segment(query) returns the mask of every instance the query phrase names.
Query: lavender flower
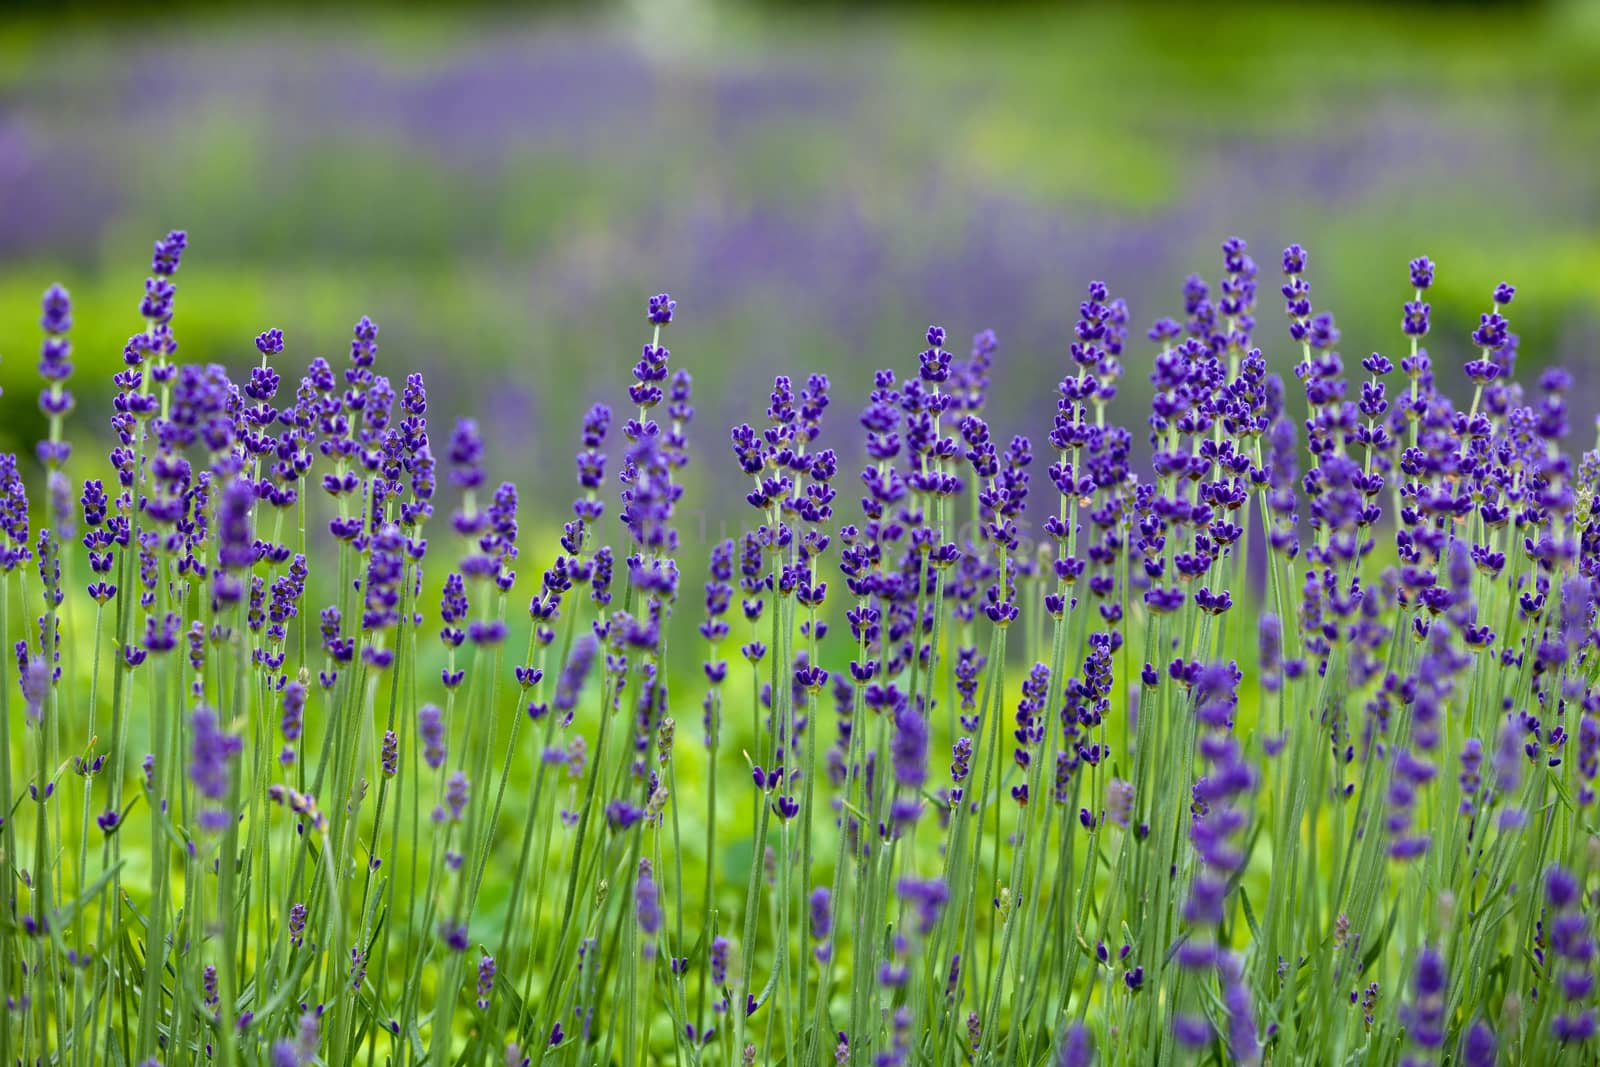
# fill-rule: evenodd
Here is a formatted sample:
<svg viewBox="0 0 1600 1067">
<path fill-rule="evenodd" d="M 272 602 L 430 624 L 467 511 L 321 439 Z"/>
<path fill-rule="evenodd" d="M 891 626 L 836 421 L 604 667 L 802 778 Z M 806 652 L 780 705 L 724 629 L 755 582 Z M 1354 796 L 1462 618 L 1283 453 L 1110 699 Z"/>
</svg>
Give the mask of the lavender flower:
<svg viewBox="0 0 1600 1067">
<path fill-rule="evenodd" d="M 1412 998 L 1402 1011 L 1402 1021 L 1407 1028 L 1408 1037 L 1412 1044 L 1423 1050 L 1434 1050 L 1442 1045 L 1444 1038 L 1444 999 L 1447 970 L 1443 957 L 1436 949 L 1426 946 L 1418 954 L 1412 982 Z"/>
<path fill-rule="evenodd" d="M 913 790 L 920 788 L 926 780 L 927 770 L 928 727 L 923 717 L 907 705 L 896 710 L 894 721 L 894 733 L 892 745 L 895 779 L 900 785 Z"/>
<path fill-rule="evenodd" d="M 199 823 L 204 830 L 219 832 L 231 823 L 233 816 L 222 806 L 229 798 L 231 776 L 230 763 L 243 749 L 242 740 L 220 730 L 215 711 L 203 705 L 195 709 L 189 721 L 193 740 L 189 777 L 199 795 L 211 802 L 199 815 Z"/>
<path fill-rule="evenodd" d="M 713 985 L 719 988 L 726 985 L 728 952 L 730 945 L 729 941 L 724 937 L 719 936 L 713 940 L 708 957 L 710 976 Z"/>
<path fill-rule="evenodd" d="M 431 769 L 438 770 L 444 763 L 446 756 L 446 745 L 442 712 L 437 706 L 429 704 L 423 706 L 418 712 L 418 732 L 424 746 L 423 751 L 424 760 Z"/>
<path fill-rule="evenodd" d="M 1588 1041 L 1600 1029 L 1595 1008 L 1589 1003 L 1595 987 L 1593 965 L 1597 955 L 1596 941 L 1592 924 L 1581 912 L 1582 884 L 1578 878 L 1559 865 L 1551 865 L 1544 874 L 1544 896 L 1548 906 L 1550 947 L 1560 969 L 1557 974 L 1562 1003 L 1550 1023 L 1552 1036 L 1563 1045 Z"/>
<path fill-rule="evenodd" d="M 1081 1023 L 1075 1023 L 1067 1028 L 1063 1035 L 1057 1050 L 1054 1062 L 1055 1067 L 1091 1067 L 1095 1059 L 1092 1033 Z"/>
<path fill-rule="evenodd" d="M 917 921 L 915 928 L 918 934 L 925 937 L 931 934 L 949 898 L 948 888 L 945 882 L 939 879 L 923 880 L 909 877 L 900 879 L 897 885 L 898 893 L 911 905 Z"/>
<path fill-rule="evenodd" d="M 0 569 L 8 573 L 33 557 L 30 548 L 28 498 L 18 469 L 15 453 L 0 453 Z"/>
<path fill-rule="evenodd" d="M 832 902 L 831 891 L 824 887 L 819 887 L 812 891 L 809 901 L 811 939 L 818 941 L 825 941 L 832 933 Z"/>
<path fill-rule="evenodd" d="M 477 1006 L 480 1010 L 487 1011 L 489 1007 L 495 984 L 496 970 L 496 962 L 493 956 L 485 954 L 480 959 L 477 975 Z"/>
<path fill-rule="evenodd" d="M 659 892 L 648 860 L 641 860 L 638 877 L 635 886 L 635 914 L 641 932 L 646 939 L 644 951 L 647 959 L 653 957 L 655 950 L 654 939 L 660 928 L 662 917 L 659 902 Z"/>
<path fill-rule="evenodd" d="M 462 820 L 470 798 L 470 782 L 464 772 L 456 771 L 449 776 L 446 783 L 444 804 L 435 808 L 432 814 L 433 821 L 437 824 L 459 824 Z"/>
<path fill-rule="evenodd" d="M 1475 1020 L 1467 1029 L 1462 1037 L 1460 1051 L 1460 1062 L 1463 1067 L 1494 1067 L 1497 1062 L 1497 1043 L 1494 1033 L 1483 1020 Z"/>
<path fill-rule="evenodd" d="M 254 489 L 247 480 L 239 479 L 229 484 L 222 492 L 218 517 L 218 558 L 213 583 L 213 601 L 219 609 L 238 603 L 244 592 L 244 584 L 239 572 L 246 571 L 255 563 L 251 517 L 255 499 Z"/>
<path fill-rule="evenodd" d="M 592 668 L 598 649 L 598 644 L 591 635 L 584 635 L 575 643 L 571 655 L 558 678 L 556 690 L 552 703 L 554 710 L 561 713 L 563 725 L 570 724 L 583 687 Z"/>
<path fill-rule="evenodd" d="M 71 361 L 72 345 L 67 335 L 72 326 L 70 295 L 59 285 L 54 285 L 44 293 L 40 326 L 45 334 L 38 370 L 46 385 L 39 395 L 39 405 L 49 424 L 49 437 L 37 445 L 37 456 L 48 472 L 47 480 L 51 502 L 51 521 L 60 537 L 74 536 L 70 511 L 71 484 L 60 470 L 72 451 L 62 432 L 62 423 L 75 406 L 75 399 L 65 384 L 74 371 Z"/>
</svg>

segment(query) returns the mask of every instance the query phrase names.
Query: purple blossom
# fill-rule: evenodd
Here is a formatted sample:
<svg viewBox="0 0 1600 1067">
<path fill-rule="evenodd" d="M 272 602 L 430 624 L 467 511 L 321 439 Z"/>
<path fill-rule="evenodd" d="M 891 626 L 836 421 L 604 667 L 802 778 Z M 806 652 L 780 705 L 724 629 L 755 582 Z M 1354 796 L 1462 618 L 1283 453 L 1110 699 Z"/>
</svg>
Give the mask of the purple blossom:
<svg viewBox="0 0 1600 1067">
<path fill-rule="evenodd" d="M 916 918 L 916 932 L 926 938 L 933 930 L 948 899 L 948 887 L 942 879 L 922 879 L 903 877 L 897 882 L 896 887 L 900 897 L 910 905 Z"/>
<path fill-rule="evenodd" d="M 592 669 L 598 650 L 598 644 L 591 635 L 585 634 L 577 640 L 573 647 L 571 654 L 558 679 L 552 706 L 555 711 L 562 713 L 562 724 L 570 724 L 582 690 Z"/>
<path fill-rule="evenodd" d="M 659 902 L 659 892 L 648 861 L 642 861 L 635 887 L 635 911 L 640 930 L 647 939 L 653 939 L 660 929 L 662 918 Z"/>
<path fill-rule="evenodd" d="M 1467 1029 L 1461 1038 L 1460 1061 L 1462 1067 L 1495 1067 L 1497 1062 L 1498 1044 L 1494 1033 L 1487 1023 L 1480 1019 L 1473 1022 Z"/>
<path fill-rule="evenodd" d="M 1445 1021 L 1445 992 L 1447 969 L 1443 956 L 1431 946 L 1424 946 L 1418 954 L 1412 980 L 1412 999 L 1401 1009 L 1401 1021 L 1407 1027 L 1408 1037 L 1412 1044 L 1424 1050 L 1435 1050 L 1443 1044 Z"/>
<path fill-rule="evenodd" d="M 1054 1061 L 1054 1067 L 1091 1067 L 1095 1059 L 1093 1036 L 1086 1026 L 1081 1023 L 1075 1023 L 1067 1028 L 1060 1041 Z"/>
<path fill-rule="evenodd" d="M 477 972 L 476 1005 L 480 1010 L 487 1011 L 489 1007 L 495 984 L 496 972 L 496 962 L 493 956 L 486 954 L 480 958 Z"/>
<path fill-rule="evenodd" d="M 812 940 L 825 941 L 832 933 L 832 900 L 831 891 L 825 887 L 817 887 L 811 894 L 809 900 L 810 929 Z"/>
<path fill-rule="evenodd" d="M 434 822 L 460 823 L 469 800 L 470 792 L 470 783 L 466 775 L 460 771 L 452 773 L 446 783 L 445 804 L 434 812 Z"/>
<path fill-rule="evenodd" d="M 909 789 L 918 790 L 926 782 L 927 773 L 928 726 L 922 715 L 908 705 L 904 705 L 896 710 L 894 718 L 894 732 L 891 745 L 895 779 L 898 784 Z"/>
<path fill-rule="evenodd" d="M 33 557 L 30 548 L 28 496 L 18 469 L 15 453 L 0 453 L 0 569 L 8 573 Z"/>
<path fill-rule="evenodd" d="M 446 743 L 442 711 L 435 705 L 427 704 L 420 709 L 418 715 L 418 733 L 423 745 L 424 760 L 431 769 L 438 770 L 444 763 L 446 756 Z"/>
<path fill-rule="evenodd" d="M 199 795 L 211 802 L 199 815 L 201 828 L 215 833 L 231 824 L 232 816 L 222 805 L 228 801 L 231 779 L 230 763 L 242 750 L 242 739 L 223 732 L 219 726 L 216 713 L 203 704 L 193 712 L 190 720 L 192 747 L 189 777 Z"/>
</svg>

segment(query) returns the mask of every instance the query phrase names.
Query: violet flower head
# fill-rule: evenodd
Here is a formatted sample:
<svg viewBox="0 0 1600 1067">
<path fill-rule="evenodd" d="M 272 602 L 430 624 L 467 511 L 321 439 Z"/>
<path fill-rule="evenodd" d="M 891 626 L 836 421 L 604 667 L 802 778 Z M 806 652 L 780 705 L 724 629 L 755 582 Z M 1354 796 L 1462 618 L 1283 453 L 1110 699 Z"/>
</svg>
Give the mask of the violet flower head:
<svg viewBox="0 0 1600 1067">
<path fill-rule="evenodd" d="M 50 422 L 50 437 L 38 443 L 37 455 L 43 465 L 54 474 L 70 455 L 70 446 L 61 435 L 61 420 L 74 409 L 75 400 L 65 384 L 72 374 L 72 346 L 67 334 L 72 325 L 70 296 L 61 285 L 53 285 L 43 295 L 41 325 L 46 337 L 42 343 L 38 370 L 45 384 L 39 396 L 40 409 Z M 71 536 L 72 531 L 63 526 L 63 520 L 71 522 L 62 509 L 53 509 L 52 519 L 61 535 Z"/>
<path fill-rule="evenodd" d="M 454 921 L 447 919 L 440 922 L 438 929 L 439 937 L 450 951 L 458 953 L 465 952 L 471 943 L 470 928 L 467 923 Z"/>
<path fill-rule="evenodd" d="M 1402 326 L 1404 334 L 1412 338 L 1413 349 L 1417 339 L 1428 335 L 1431 306 L 1422 299 L 1423 293 L 1431 286 L 1434 276 L 1434 266 L 1426 256 L 1410 261 L 1410 280 L 1415 293 L 1414 299 L 1404 303 Z"/>
<path fill-rule="evenodd" d="M 1074 1023 L 1068 1027 L 1061 1039 L 1054 1061 L 1054 1067 L 1091 1067 L 1095 1058 L 1094 1044 L 1092 1034 L 1083 1023 Z"/>
<path fill-rule="evenodd" d="M 19 673 L 18 682 L 26 707 L 26 716 L 28 721 L 36 723 L 42 720 L 44 706 L 52 687 L 52 670 L 43 656 L 27 656 L 21 650 L 25 643 L 19 643 Z"/>
<path fill-rule="evenodd" d="M 1192 1049 L 1201 1049 L 1212 1041 L 1212 1028 L 1203 1016 L 1184 1014 L 1176 1014 L 1173 1019 L 1173 1033 L 1176 1040 L 1181 1046 Z"/>
<path fill-rule="evenodd" d="M 648 860 L 641 860 L 635 891 L 635 911 L 640 930 L 648 938 L 653 938 L 659 931 L 662 920 L 662 914 L 660 908 L 658 887 Z"/>
<path fill-rule="evenodd" d="M 1242 1064 L 1260 1063 L 1260 1044 L 1249 987 L 1244 978 L 1243 964 L 1236 954 L 1224 952 L 1219 959 L 1218 969 L 1223 985 L 1223 1001 L 1227 1016 L 1227 1040 L 1234 1062 Z"/>
<path fill-rule="evenodd" d="M 660 429 L 653 420 L 646 420 L 643 414 L 664 400 L 666 393 L 662 384 L 668 380 L 670 352 L 665 346 L 646 342 L 641 351 L 641 356 L 633 369 L 634 383 L 627 388 L 630 401 L 639 408 L 640 418 L 629 420 L 623 429 L 630 441 L 645 436 L 651 436 Z"/>
<path fill-rule="evenodd" d="M 434 811 L 434 821 L 456 823 L 461 821 L 470 798 L 470 781 L 462 771 L 456 771 L 447 779 L 445 795 L 445 806 Z"/>
<path fill-rule="evenodd" d="M 442 711 L 437 705 L 427 704 L 418 711 L 418 735 L 423 745 L 424 762 L 432 769 L 437 770 L 442 766 L 446 758 L 446 742 Z"/>
<path fill-rule="evenodd" d="M 811 936 L 814 940 L 822 941 L 828 938 L 832 931 L 832 892 L 826 887 L 817 887 L 811 894 L 809 900 L 809 920 Z"/>
<path fill-rule="evenodd" d="M 1192 687 L 1196 715 L 1206 726 L 1231 730 L 1233 713 L 1238 703 L 1237 688 L 1240 677 L 1237 666 L 1231 663 L 1215 663 L 1202 668 L 1195 678 Z"/>
<path fill-rule="evenodd" d="M 1263 689 L 1273 693 L 1281 687 L 1283 678 L 1282 639 L 1282 624 L 1276 613 L 1264 612 L 1258 621 L 1258 652 L 1262 675 L 1261 682 Z"/>
<path fill-rule="evenodd" d="M 647 319 L 653 326 L 664 326 L 672 322 L 677 303 L 669 294 L 663 292 L 648 299 Z"/>
<path fill-rule="evenodd" d="M 959 738 L 952 747 L 951 779 L 957 788 L 951 791 L 951 803 L 958 802 L 963 794 L 962 784 L 970 774 L 973 751 L 973 740 L 964 736 Z"/>
<path fill-rule="evenodd" d="M 157 330 L 164 330 L 173 316 L 173 305 L 176 294 L 176 286 L 162 278 L 151 278 L 146 280 L 145 295 L 140 305 L 140 315 L 154 325 Z"/>
<path fill-rule="evenodd" d="M 921 380 L 936 387 L 950 378 L 953 355 L 943 347 L 947 332 L 940 326 L 929 326 L 926 332 L 926 341 L 930 347 L 919 354 L 920 369 L 919 373 Z"/>
<path fill-rule="evenodd" d="M 1409 267 L 1411 284 L 1414 289 L 1425 290 L 1431 287 L 1435 274 L 1435 266 L 1428 256 L 1420 256 L 1410 261 Z"/>
<path fill-rule="evenodd" d="M 237 604 L 244 593 L 244 581 L 240 572 L 248 572 L 255 561 L 254 542 L 251 517 L 255 499 L 254 489 L 246 478 L 237 478 L 224 487 L 219 504 L 217 521 L 218 545 L 217 568 L 213 578 L 213 600 L 219 608 Z"/>
<path fill-rule="evenodd" d="M 1570 872 L 1558 865 L 1552 865 L 1546 870 L 1545 881 L 1545 893 L 1546 899 L 1551 908 L 1557 911 L 1562 911 L 1576 905 L 1580 899 L 1581 887 L 1577 878 Z"/>
<path fill-rule="evenodd" d="M 1232 730 L 1239 674 L 1236 664 L 1213 663 L 1193 669 L 1191 686 L 1196 715 L 1202 728 L 1196 745 L 1207 770 L 1191 787 L 1194 815 L 1188 836 L 1201 862 L 1193 877 L 1183 909 L 1183 918 L 1195 928 L 1195 934 L 1178 952 L 1178 964 L 1194 971 L 1215 967 L 1220 959 L 1216 936 L 1221 923 L 1230 880 L 1247 858 L 1237 841 L 1250 821 L 1244 802 L 1257 784 L 1254 769 L 1244 762 L 1241 747 Z M 1181 1040 L 1184 1032 L 1180 1018 L 1178 1033 Z M 1188 1028 L 1191 1037 L 1200 1030 Z M 1178 663 L 1171 670 L 1178 676 Z"/>
<path fill-rule="evenodd" d="M 1107 817 L 1117 825 L 1127 828 L 1134 809 L 1135 792 L 1132 784 L 1120 778 L 1112 778 L 1107 786 Z"/>
<path fill-rule="evenodd" d="M 949 392 L 961 401 L 959 409 L 975 414 L 982 411 L 990 385 L 990 375 L 995 354 L 1000 346 L 993 329 L 985 329 L 973 336 L 969 360 L 964 364 L 958 365 L 949 386 Z"/>
<path fill-rule="evenodd" d="M 285 740 L 291 744 L 299 740 L 303 727 L 303 715 L 307 694 L 307 687 L 297 679 L 293 679 L 286 683 L 283 692 L 283 709 L 280 724 L 280 730 Z"/>
<path fill-rule="evenodd" d="M 1597 1014 L 1589 1000 L 1595 988 L 1594 965 L 1599 953 L 1591 917 L 1585 916 L 1581 907 L 1583 888 L 1580 878 L 1559 865 L 1553 864 L 1545 872 L 1544 895 L 1547 906 L 1548 936 L 1561 1002 L 1550 1024 L 1552 1036 L 1563 1045 L 1585 1042 L 1597 1033 Z"/>
<path fill-rule="evenodd" d="M 1511 340 L 1509 321 L 1499 311 L 1510 304 L 1514 289 L 1502 282 L 1492 295 L 1494 310 L 1481 314 L 1478 327 L 1473 331 L 1471 339 L 1475 346 L 1491 354 L 1507 346 Z M 1474 375 L 1475 371 L 1469 368 L 1468 375 Z M 1473 362 L 1491 363 L 1487 359 Z M 1498 364 L 1493 364 L 1495 371 L 1499 369 Z M 1478 373 L 1489 373 L 1486 369 Z"/>
<path fill-rule="evenodd" d="M 912 790 L 920 789 L 927 779 L 928 723 L 921 714 L 907 703 L 896 709 L 893 722 L 894 732 L 891 741 L 891 752 L 896 783 Z"/>
<path fill-rule="evenodd" d="M 242 739 L 223 732 L 219 725 L 216 713 L 203 704 L 195 710 L 191 717 L 192 750 L 189 777 L 199 795 L 211 803 L 199 814 L 199 823 L 204 830 L 219 832 L 230 824 L 232 817 L 222 806 L 228 799 L 231 781 L 230 763 L 242 750 Z"/>
<path fill-rule="evenodd" d="M 362 630 L 369 633 L 377 633 L 394 627 L 400 620 L 399 608 L 404 574 L 406 540 L 397 525 L 387 524 L 372 538 L 368 567 L 363 589 L 364 603 L 362 618 Z"/>
<path fill-rule="evenodd" d="M 17 459 L 15 453 L 0 453 L 0 570 L 9 572 L 32 558 L 30 543 L 29 510 L 27 491 L 18 469 Z"/>
<path fill-rule="evenodd" d="M 604 504 L 600 497 L 600 490 L 604 487 L 607 458 L 603 448 L 612 419 L 611 409 L 607 405 L 596 403 L 585 415 L 582 426 L 582 449 L 576 455 L 577 480 L 583 493 L 574 503 L 574 515 L 580 524 L 595 523 L 603 514 Z M 582 551 L 582 539 L 579 535 L 575 544 L 563 546 L 575 554 Z"/>
<path fill-rule="evenodd" d="M 719 988 L 726 984 L 728 959 L 730 943 L 726 937 L 719 936 L 714 938 L 708 956 L 708 964 L 711 981 L 713 985 Z"/>
<path fill-rule="evenodd" d="M 449 467 L 449 478 L 452 484 L 463 490 L 472 490 L 482 486 L 484 478 L 483 463 L 484 446 L 477 422 L 470 418 L 462 418 L 457 420 L 450 437 L 446 457 Z"/>
<path fill-rule="evenodd" d="M 1471 816 L 1475 810 L 1477 796 L 1482 783 L 1481 768 L 1483 757 L 1483 745 L 1476 737 L 1469 737 L 1463 742 L 1459 757 L 1461 767 L 1458 778 L 1461 796 L 1459 815 Z"/>
<path fill-rule="evenodd" d="M 1312 316 L 1312 305 L 1310 299 L 1311 286 L 1303 277 L 1309 257 L 1305 249 L 1297 244 L 1292 244 L 1285 249 L 1282 255 L 1282 271 L 1287 279 L 1280 290 L 1285 302 L 1285 310 L 1290 322 L 1289 332 L 1292 340 L 1302 343 L 1308 342 L 1309 322 Z"/>
<path fill-rule="evenodd" d="M 575 642 L 570 655 L 558 679 L 552 706 L 555 711 L 561 712 L 563 725 L 570 724 L 583 688 L 593 667 L 599 648 L 598 643 L 591 634 L 584 634 Z"/>
<path fill-rule="evenodd" d="M 71 306 L 70 295 L 66 289 L 57 283 L 45 291 L 42 300 L 42 314 L 40 325 L 43 332 L 52 337 L 65 335 L 72 327 Z M 53 375 L 45 374 L 47 379 Z"/>
<path fill-rule="evenodd" d="M 160 277 L 170 277 L 176 273 L 180 264 L 181 257 L 187 246 L 187 232 L 179 230 L 172 230 L 154 243 L 151 272 Z"/>
<path fill-rule="evenodd" d="M 489 1007 L 494 988 L 497 968 L 495 958 L 485 953 L 480 960 L 477 973 L 476 1002 L 477 1007 L 481 1010 L 487 1011 Z"/>
<path fill-rule="evenodd" d="M 673 374 L 667 393 L 668 413 L 671 423 L 665 432 L 663 448 L 670 466 L 675 470 L 680 470 L 688 465 L 688 446 L 686 428 L 693 418 L 694 409 L 691 403 L 691 393 L 692 379 L 688 371 L 680 369 Z"/>
<path fill-rule="evenodd" d="M 1459 1061 L 1462 1067 L 1495 1067 L 1497 1061 L 1498 1045 L 1494 1032 L 1485 1021 L 1480 1019 L 1474 1021 L 1462 1036 Z"/>
<path fill-rule="evenodd" d="M 363 315 L 353 327 L 353 337 L 350 347 L 350 356 L 352 368 L 346 371 L 347 380 L 354 384 L 371 384 L 370 369 L 375 363 L 378 346 L 376 341 L 380 328 L 369 316 Z"/>
<path fill-rule="evenodd" d="M 903 876 L 895 885 L 901 898 L 911 906 L 912 913 L 916 918 L 915 931 L 924 938 L 931 934 L 949 897 L 948 885 L 941 878 L 921 879 Z"/>
<path fill-rule="evenodd" d="M 614 831 L 620 832 L 628 830 L 639 823 L 644 817 L 645 811 L 637 805 L 625 799 L 618 799 L 611 802 L 606 806 L 605 815 L 608 823 Z"/>
<path fill-rule="evenodd" d="M 1436 1050 L 1443 1044 L 1445 1033 L 1445 1001 L 1447 969 L 1443 956 L 1433 946 L 1424 946 L 1418 955 L 1412 980 L 1412 1000 L 1401 1009 L 1401 1020 L 1407 1028 L 1410 1041 L 1421 1049 Z"/>
<path fill-rule="evenodd" d="M 470 603 L 462 575 L 458 572 L 450 572 L 446 577 L 441 593 L 439 618 L 441 622 L 440 639 L 446 649 L 457 649 L 465 639 L 465 631 L 462 624 L 467 621 L 470 610 Z"/>
</svg>

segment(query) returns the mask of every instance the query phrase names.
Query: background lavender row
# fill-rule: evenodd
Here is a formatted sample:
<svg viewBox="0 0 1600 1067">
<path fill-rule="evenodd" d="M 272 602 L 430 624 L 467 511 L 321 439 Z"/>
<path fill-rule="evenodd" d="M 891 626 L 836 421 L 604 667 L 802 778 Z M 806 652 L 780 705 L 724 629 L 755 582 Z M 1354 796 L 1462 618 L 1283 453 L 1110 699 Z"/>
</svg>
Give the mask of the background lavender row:
<svg viewBox="0 0 1600 1067">
<path fill-rule="evenodd" d="M 564 12 L 524 21 L 493 10 L 448 20 L 373 12 L 351 20 L 253 15 L 113 23 L 15 21 L 0 31 L 0 323 L 1 383 L 17 382 L 40 275 L 62 276 L 83 312 L 79 360 L 96 374 L 120 351 L 121 295 L 107 266 L 134 255 L 149 233 L 180 222 L 205 233 L 183 327 L 188 357 L 248 363 L 248 337 L 277 322 L 301 355 L 338 351 L 351 305 L 371 309 L 405 365 L 474 369 L 435 378 L 438 408 L 483 415 L 499 468 L 536 490 L 559 484 L 578 413 L 636 356 L 627 296 L 667 278 L 694 315 L 673 346 L 694 372 L 706 425 L 727 425 L 778 367 L 828 370 L 842 389 L 860 391 L 867 368 L 937 317 L 959 338 L 991 325 L 1003 341 L 993 414 L 1004 431 L 1040 424 L 1051 410 L 1038 385 L 1059 378 L 1077 292 L 1092 272 L 1129 298 L 1138 327 L 1176 308 L 1179 293 L 1157 287 L 1201 268 L 1218 232 L 1241 232 L 1260 248 L 1305 239 L 1330 267 L 1318 294 L 1349 323 L 1344 347 L 1355 353 L 1389 343 L 1391 278 L 1370 269 L 1427 250 L 1448 268 L 1433 300 L 1441 323 L 1471 321 L 1481 297 L 1464 280 L 1504 272 L 1542 296 L 1518 321 L 1529 365 L 1565 360 L 1586 387 L 1600 301 L 1600 200 L 1585 177 L 1600 154 L 1600 26 L 1582 3 L 1533 7 L 1261 10 L 1196 23 L 1142 12 L 885 13 L 803 19 L 778 7 L 750 14 L 694 3 L 586 19 Z M 1459 364 L 1465 332 L 1440 330 L 1440 366 Z M 716 521 L 735 501 L 701 489 L 696 504 Z M 36 426 L 0 433 L 5 448 L 34 439 Z"/>
</svg>

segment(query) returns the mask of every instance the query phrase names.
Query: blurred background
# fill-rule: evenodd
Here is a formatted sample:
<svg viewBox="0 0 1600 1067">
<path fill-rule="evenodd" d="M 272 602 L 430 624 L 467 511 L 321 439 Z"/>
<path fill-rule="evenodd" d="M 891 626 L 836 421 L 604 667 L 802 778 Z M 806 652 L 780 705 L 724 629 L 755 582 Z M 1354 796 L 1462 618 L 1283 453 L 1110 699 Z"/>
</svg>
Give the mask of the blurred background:
<svg viewBox="0 0 1600 1067">
<path fill-rule="evenodd" d="M 111 373 L 136 316 L 152 240 L 170 227 L 189 230 L 175 325 L 185 358 L 247 366 L 259 330 L 283 327 L 290 386 L 313 355 L 343 361 L 352 322 L 365 312 L 381 323 L 380 371 L 428 373 L 436 441 L 459 414 L 479 416 L 490 443 L 492 475 L 518 478 L 545 533 L 564 517 L 579 413 L 596 398 L 618 403 L 646 332 L 645 295 L 668 288 L 680 303 L 667 343 L 696 378 L 694 507 L 711 535 L 741 488 L 726 443 L 729 423 L 760 419 L 773 373 L 833 375 L 832 439 L 854 467 L 854 422 L 874 367 L 913 368 L 927 323 L 946 325 L 960 355 L 971 333 L 991 326 L 1001 338 L 992 414 L 997 432 L 1046 433 L 1077 304 L 1092 277 L 1130 301 L 1139 332 L 1160 314 L 1181 314 L 1180 284 L 1192 270 L 1219 277 L 1221 239 L 1240 234 L 1264 268 L 1258 338 L 1281 373 L 1294 363 L 1275 292 L 1278 252 L 1290 240 L 1309 246 L 1315 302 L 1338 315 L 1348 366 L 1369 351 L 1398 352 L 1408 257 L 1427 252 L 1439 263 L 1432 344 L 1436 365 L 1455 368 L 1496 281 L 1519 286 L 1511 315 L 1526 368 L 1564 360 L 1589 389 L 1574 406 L 1580 448 L 1600 398 L 1600 4 L 1271 5 L 1212 11 L 1212 5 L 876 6 L 662 1 L 630 5 L 428 9 L 370 5 L 340 16 L 310 8 L 17 9 L 0 24 L 0 378 L 10 395 L 0 446 L 29 452 L 43 425 L 32 406 L 39 293 L 58 279 L 75 297 L 79 442 L 105 424 Z M 1147 359 L 1134 345 L 1120 418 L 1137 427 Z"/>
</svg>

